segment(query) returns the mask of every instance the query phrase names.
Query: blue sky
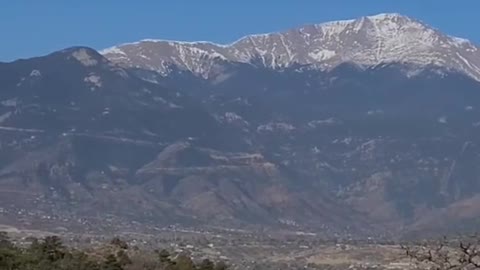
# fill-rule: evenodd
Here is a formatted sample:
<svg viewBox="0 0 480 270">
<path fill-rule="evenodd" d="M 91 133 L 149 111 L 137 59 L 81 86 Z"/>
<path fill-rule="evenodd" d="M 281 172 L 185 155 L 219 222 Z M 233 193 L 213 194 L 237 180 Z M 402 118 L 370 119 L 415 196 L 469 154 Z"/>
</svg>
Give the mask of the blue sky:
<svg viewBox="0 0 480 270">
<path fill-rule="evenodd" d="M 332 20 L 347 19 L 387 12 L 395 12 L 417 18 L 449 34 L 469 39 L 480 44 L 480 0 L 332 0 L 162 0 L 84 0 L 80 1 L 60 0 L 10 0 L 1 2 L 0 9 L 0 61 L 10 61 L 15 59 L 41 55 L 70 46 L 82 45 L 100 49 L 121 43 L 148 38 L 188 40 L 208 40 L 221 43 L 229 43 L 246 34 L 276 31 L 311 23 L 318 23 Z"/>
</svg>

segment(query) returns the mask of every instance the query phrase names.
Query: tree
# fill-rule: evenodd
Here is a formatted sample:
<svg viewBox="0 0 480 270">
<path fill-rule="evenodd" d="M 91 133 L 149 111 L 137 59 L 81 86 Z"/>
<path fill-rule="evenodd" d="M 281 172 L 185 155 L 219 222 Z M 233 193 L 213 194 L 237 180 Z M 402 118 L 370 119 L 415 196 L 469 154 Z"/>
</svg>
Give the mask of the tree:
<svg viewBox="0 0 480 270">
<path fill-rule="evenodd" d="M 157 252 L 157 253 L 159 257 L 160 262 L 163 263 L 169 263 L 171 262 L 170 258 L 170 254 L 167 250 L 163 249 L 161 251 Z"/>
<path fill-rule="evenodd" d="M 59 267 L 63 270 L 63 269 L 67 270 L 100 270 L 100 265 L 96 262 L 91 259 L 88 255 L 83 252 L 80 252 L 74 251 L 71 253 L 67 253 L 63 260 L 60 263 L 61 267 Z"/>
<path fill-rule="evenodd" d="M 13 246 L 12 242 L 11 242 L 9 237 L 7 233 L 5 232 L 0 232 L 0 249 L 3 248 L 12 248 Z"/>
<path fill-rule="evenodd" d="M 171 255 L 167 250 L 163 249 L 160 251 L 156 251 L 157 255 L 158 255 L 160 264 L 162 269 L 167 270 L 177 270 L 176 261 L 172 261 L 171 256 Z"/>
<path fill-rule="evenodd" d="M 14 249 L 7 248 L 3 248 L 1 249 L 0 250 L 0 269 L 11 270 L 20 268 L 20 257 L 18 251 Z"/>
<path fill-rule="evenodd" d="M 0 247 L 0 270 L 226 270 L 227 266 L 222 262 L 215 263 L 207 259 L 198 264 L 194 263 L 188 255 L 184 254 L 173 256 L 166 250 L 158 251 L 154 254 L 147 252 L 136 252 L 132 251 L 128 254 L 126 249 L 115 249 L 105 257 L 105 251 L 113 249 L 87 250 L 83 251 L 65 247 L 59 237 L 54 236 L 50 236 L 41 240 L 33 239 L 31 245 L 28 247 L 15 246 L 14 244 L 6 244 Z M 1 234 L 2 239 L 6 240 L 6 234 Z"/>
<path fill-rule="evenodd" d="M 176 269 L 179 270 L 194 270 L 195 268 L 195 267 L 194 263 L 190 257 L 182 254 L 183 255 L 179 255 L 176 259 Z"/>
<path fill-rule="evenodd" d="M 117 258 L 121 266 L 125 266 L 131 264 L 132 262 L 130 258 L 127 253 L 123 250 L 121 250 L 117 252 Z"/>
<path fill-rule="evenodd" d="M 228 269 L 228 265 L 224 262 L 222 261 L 220 261 L 215 264 L 215 268 L 213 269 L 218 270 L 226 270 Z"/>
<path fill-rule="evenodd" d="M 61 239 L 57 236 L 46 236 L 40 246 L 40 248 L 42 252 L 46 257 L 49 261 L 57 261 L 61 259 L 65 256 L 64 247 Z"/>
<path fill-rule="evenodd" d="M 106 258 L 101 268 L 101 270 L 123 270 L 123 268 L 121 264 L 117 259 L 115 255 L 111 254 L 109 254 Z"/>
<path fill-rule="evenodd" d="M 199 266 L 199 270 L 214 270 L 214 268 L 215 266 L 213 262 L 208 259 L 204 259 L 200 264 Z"/>
<path fill-rule="evenodd" d="M 480 269 L 480 239 L 476 234 L 466 239 L 450 240 L 444 238 L 438 241 L 432 241 L 414 245 L 406 246 L 402 245 L 401 247 L 405 252 L 406 256 L 410 258 L 419 268 L 439 270 L 450 270 L 473 269 Z"/>
<path fill-rule="evenodd" d="M 129 248 L 128 244 L 126 244 L 128 243 L 122 240 L 118 237 L 114 237 L 111 241 L 110 244 L 116 247 L 123 249 L 125 249 L 125 250 Z"/>
</svg>

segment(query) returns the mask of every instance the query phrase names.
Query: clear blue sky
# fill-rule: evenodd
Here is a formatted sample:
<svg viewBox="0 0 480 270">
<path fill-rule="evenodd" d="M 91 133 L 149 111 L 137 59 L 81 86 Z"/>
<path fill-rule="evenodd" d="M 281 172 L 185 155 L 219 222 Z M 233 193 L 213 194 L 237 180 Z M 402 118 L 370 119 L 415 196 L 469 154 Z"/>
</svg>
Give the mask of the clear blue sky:
<svg viewBox="0 0 480 270">
<path fill-rule="evenodd" d="M 227 43 L 247 34 L 282 30 L 306 24 L 342 19 L 346 19 L 386 12 L 395 12 L 417 18 L 449 34 L 470 39 L 476 43 L 480 43 L 480 0 L 284 0 L 113 0 L 84 0 L 80 1 L 62 0 L 4 0 L 0 6 L 0 61 L 10 61 L 14 59 L 41 55 L 70 46 L 83 45 L 99 49 L 122 43 L 148 38 L 188 40 L 208 40 L 221 43 Z"/>
</svg>

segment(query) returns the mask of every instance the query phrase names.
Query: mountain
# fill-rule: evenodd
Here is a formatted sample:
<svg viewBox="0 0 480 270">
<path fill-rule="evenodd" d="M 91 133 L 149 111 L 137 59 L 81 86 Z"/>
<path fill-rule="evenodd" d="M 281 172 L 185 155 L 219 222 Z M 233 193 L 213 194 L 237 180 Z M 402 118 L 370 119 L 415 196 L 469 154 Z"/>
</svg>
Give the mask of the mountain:
<svg viewBox="0 0 480 270">
<path fill-rule="evenodd" d="M 1 215 L 0 222 L 19 226 L 54 227 L 61 226 L 93 231 L 118 229 L 129 230 L 139 222 L 143 225 L 158 226 L 174 223 L 232 226 L 255 224 L 285 225 L 294 218 L 312 226 L 349 227 L 356 213 L 324 192 L 306 194 L 305 189 L 295 184 L 292 174 L 272 162 L 237 127 L 226 125 L 200 101 L 181 92 L 142 80 L 134 72 L 117 66 L 92 49 L 83 47 L 73 47 L 41 57 L 0 64 L 0 120 L 0 193 Z M 337 209 L 333 214 L 321 209 Z M 300 214 L 296 209 L 304 209 Z"/>
<path fill-rule="evenodd" d="M 307 184 L 310 192 L 325 191 L 337 201 L 341 201 L 368 218 L 370 224 L 393 230 L 423 231 L 449 230 L 461 224 L 478 224 L 479 209 L 475 204 L 479 190 L 479 172 L 475 164 L 478 160 L 479 140 L 478 117 L 475 113 L 479 105 L 480 91 L 479 83 L 462 74 L 430 66 L 426 67 L 413 78 L 407 74 L 412 67 L 399 64 L 384 64 L 364 69 L 346 62 L 327 72 L 294 68 L 278 70 L 245 66 L 241 68 L 235 66 L 228 77 L 220 83 L 211 80 L 210 92 L 203 99 L 223 122 L 246 129 L 268 158 L 273 162 L 292 172 L 297 185 Z"/>
<path fill-rule="evenodd" d="M 364 17 L 354 20 L 339 21 L 310 25 L 281 32 L 246 36 L 228 45 L 224 45 L 207 42 L 185 42 L 161 40 L 147 40 L 116 46 L 100 52 L 112 62 L 118 63 L 126 67 L 134 67 L 151 70 L 167 75 L 173 67 L 189 71 L 205 78 L 211 77 L 220 71 L 218 64 L 227 61 L 253 64 L 271 68 L 288 67 L 296 64 L 313 66 L 320 69 L 329 69 L 345 62 L 350 62 L 363 66 L 370 66 L 379 64 L 396 62 L 412 64 L 420 66 L 435 65 L 460 71 L 480 81 L 480 51 L 478 47 L 467 40 L 447 35 L 417 20 L 398 14 L 379 14 L 379 15 Z"/>
<path fill-rule="evenodd" d="M 480 145 L 480 84 L 466 66 L 456 65 L 457 54 L 448 50 L 458 49 L 461 56 L 472 44 L 449 37 L 414 20 L 394 14 L 369 17 L 353 21 L 330 23 L 304 28 L 318 34 L 330 31 L 329 38 L 338 42 L 328 43 L 325 38 L 310 46 L 306 39 L 295 41 L 295 60 L 286 61 L 278 48 L 270 51 L 279 55 L 273 67 L 268 60 L 267 47 L 298 32 L 293 31 L 262 36 L 253 36 L 224 47 L 204 43 L 146 42 L 116 47 L 124 54 L 121 61 L 109 53 L 102 54 L 85 47 L 73 47 L 44 56 L 0 64 L 0 222 L 23 227 L 63 227 L 93 232 L 119 230 L 151 231 L 174 223 L 195 227 L 217 226 L 249 229 L 262 227 L 313 231 L 329 235 L 352 233 L 363 235 L 434 233 L 473 228 L 479 225 L 480 172 L 478 168 Z M 186 47 L 207 46 L 252 53 L 246 58 L 233 58 L 232 54 L 213 59 L 193 48 L 188 56 Z M 321 61 L 307 60 L 308 52 L 328 45 L 336 48 L 335 56 Z M 148 57 L 160 66 L 131 62 Z M 179 52 L 156 49 L 156 45 L 179 48 Z M 363 43 L 361 51 L 354 52 L 352 43 Z M 431 39 L 433 47 L 417 44 Z M 385 29 L 371 37 L 373 28 Z M 372 54 L 378 46 L 389 49 Z M 362 26 L 353 36 L 354 25 Z M 468 62 L 472 68 L 475 58 L 471 56 Z M 182 54 L 188 65 L 178 60 Z M 442 39 L 446 47 L 437 46 Z"/>
</svg>

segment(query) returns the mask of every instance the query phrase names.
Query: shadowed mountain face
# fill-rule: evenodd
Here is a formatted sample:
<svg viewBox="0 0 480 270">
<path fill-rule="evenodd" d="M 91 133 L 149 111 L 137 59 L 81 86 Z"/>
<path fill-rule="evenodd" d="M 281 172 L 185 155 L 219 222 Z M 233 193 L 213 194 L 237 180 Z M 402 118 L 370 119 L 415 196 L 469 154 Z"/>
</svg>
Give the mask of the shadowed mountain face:
<svg viewBox="0 0 480 270">
<path fill-rule="evenodd" d="M 330 195 L 369 218 L 370 223 L 396 227 L 405 226 L 407 230 L 421 230 L 445 224 L 444 230 L 467 220 L 475 220 L 478 216 L 478 209 L 475 205 L 479 189 L 477 168 L 479 140 L 479 118 L 476 112 L 480 101 L 479 84 L 463 75 L 432 66 L 422 68 L 397 64 L 385 64 L 363 69 L 351 64 L 343 64 L 329 72 L 323 73 L 303 67 L 273 71 L 254 67 L 233 65 L 226 68 L 221 81 L 214 77 L 209 81 L 208 96 L 203 97 L 203 101 L 223 124 L 239 127 L 261 148 L 262 153 L 274 163 L 295 174 L 296 185 L 307 184 L 311 191 L 313 186 L 320 190 L 327 190 Z"/>
<path fill-rule="evenodd" d="M 308 64 L 273 69 L 249 63 L 225 61 L 219 63 L 215 72 L 205 79 L 196 73 L 173 67 L 167 77 L 150 70 L 121 68 L 89 48 L 76 47 L 42 57 L 0 64 L 0 188 L 1 222 L 36 227 L 53 224 L 99 231 L 103 226 L 160 225 L 175 223 L 195 225 L 217 225 L 234 227 L 256 225 L 302 229 L 308 228 L 327 233 L 349 231 L 358 233 L 416 231 L 432 228 L 446 230 L 464 224 L 474 224 L 479 216 L 480 172 L 478 168 L 480 144 L 480 84 L 466 75 L 443 67 L 392 63 L 363 67 L 347 62 L 327 71 L 320 71 Z"/>
</svg>

